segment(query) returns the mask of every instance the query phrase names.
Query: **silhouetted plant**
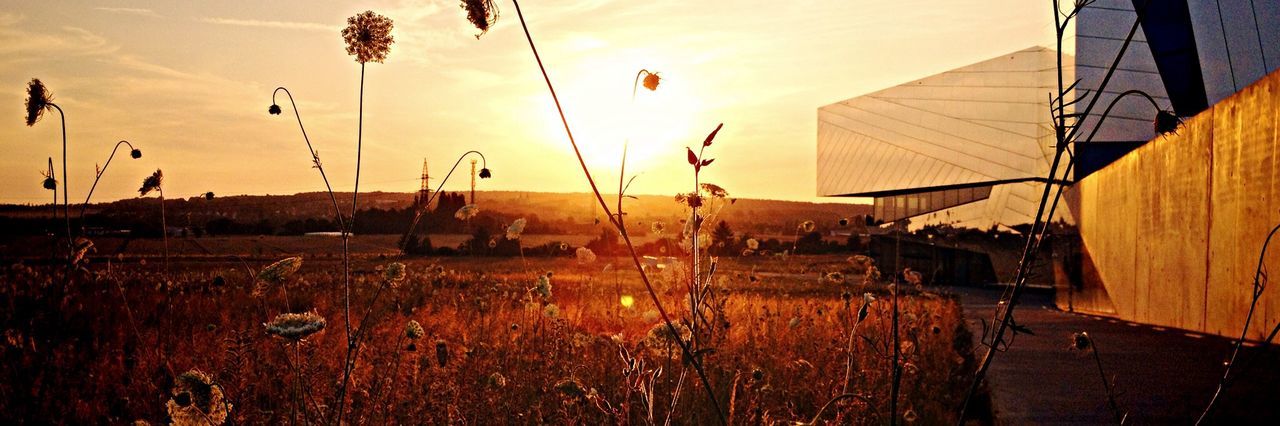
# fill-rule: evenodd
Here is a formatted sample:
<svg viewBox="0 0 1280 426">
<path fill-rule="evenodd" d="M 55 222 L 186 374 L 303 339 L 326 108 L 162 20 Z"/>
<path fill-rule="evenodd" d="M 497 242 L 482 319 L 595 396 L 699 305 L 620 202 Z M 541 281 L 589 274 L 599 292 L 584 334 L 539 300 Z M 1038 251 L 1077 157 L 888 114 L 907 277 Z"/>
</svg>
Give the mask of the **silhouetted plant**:
<svg viewBox="0 0 1280 426">
<path fill-rule="evenodd" d="M 1094 360 L 1103 385 L 1105 394 L 1108 400 L 1108 406 L 1113 416 L 1113 420 L 1118 424 L 1124 424 L 1127 419 L 1127 413 L 1123 413 L 1118 406 L 1116 399 L 1115 389 L 1113 384 L 1114 380 L 1108 378 L 1105 372 L 1100 356 L 1096 340 L 1086 332 L 1080 332 L 1072 335 L 1069 349 L 1074 351 L 1089 352 Z"/>
<path fill-rule="evenodd" d="M 542 62 L 517 0 L 512 0 L 527 40 L 551 95 L 571 146 L 599 204 L 614 227 L 619 230 L 630 252 L 634 264 L 663 321 L 671 333 L 676 333 L 676 329 L 666 311 L 663 307 L 643 267 L 627 232 L 621 214 L 614 216 L 594 180 L 573 135 L 564 112 L 554 88 Z M 484 33 L 496 22 L 498 14 L 492 2 L 487 0 L 473 1 L 463 1 L 463 7 L 468 13 L 469 20 Z M 690 361 L 702 382 L 720 423 L 725 423 L 725 418 L 710 382 L 699 358 L 684 341 L 680 341 L 680 347 L 686 358 Z M 715 136 L 714 131 L 708 138 L 707 142 Z M 477 21 L 476 17 L 485 17 Z"/>
<path fill-rule="evenodd" d="M 28 84 L 28 96 L 25 102 L 26 110 L 26 126 L 33 126 L 42 118 L 45 111 L 53 109 L 57 110 L 61 118 L 62 138 L 62 173 L 64 180 L 62 187 L 63 193 L 63 211 L 65 222 L 65 241 L 67 245 L 69 260 L 73 250 L 71 228 L 69 212 L 67 172 L 67 140 L 65 115 L 61 107 L 52 101 L 52 95 L 39 79 L 33 78 Z"/>
<path fill-rule="evenodd" d="M 108 158 L 101 168 L 96 169 L 95 178 L 90 190 L 86 196 L 85 202 L 83 203 L 79 218 L 82 228 L 85 226 L 84 220 L 87 209 L 96 186 L 105 173 L 116 153 L 121 145 L 128 145 L 130 149 L 130 157 L 134 159 L 138 159 L 142 157 L 142 152 L 136 148 L 129 142 L 125 140 L 121 140 L 114 146 L 112 151 Z"/>
<path fill-rule="evenodd" d="M 167 239 L 168 230 L 165 216 L 164 203 L 164 196 L 162 183 L 163 179 L 162 170 L 158 169 L 153 173 L 145 178 L 142 185 L 139 190 L 140 197 L 148 195 L 153 190 L 158 192 L 159 196 L 161 215 L 161 232 L 164 249 L 164 264 L 167 277 L 169 273 L 169 257 Z"/>
</svg>

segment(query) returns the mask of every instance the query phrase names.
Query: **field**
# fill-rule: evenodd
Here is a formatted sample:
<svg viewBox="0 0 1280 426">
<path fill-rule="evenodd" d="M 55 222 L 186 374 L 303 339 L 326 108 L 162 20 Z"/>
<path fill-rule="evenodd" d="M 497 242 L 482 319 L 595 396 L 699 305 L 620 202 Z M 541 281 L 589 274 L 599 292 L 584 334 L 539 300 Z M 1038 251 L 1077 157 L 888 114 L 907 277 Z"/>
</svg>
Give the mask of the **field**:
<svg viewBox="0 0 1280 426">
<path fill-rule="evenodd" d="M 4 378 L 0 379 L 0 410 L 7 418 L 70 424 L 117 424 L 141 420 L 154 424 L 227 420 L 237 424 L 333 423 L 343 378 L 346 320 L 342 314 L 342 262 L 334 258 L 305 256 L 299 271 L 275 283 L 257 278 L 268 261 L 175 260 L 167 275 L 160 259 L 97 260 L 66 284 L 61 270 L 13 263 L 2 272 Z M 628 258 L 601 258 L 587 264 L 572 258 L 398 258 L 364 254 L 353 259 L 352 329 L 366 328 L 343 403 L 343 421 L 353 424 L 513 423 L 518 424 L 709 424 L 717 417 L 703 385 L 673 343 Z M 900 291 L 901 389 L 896 413 L 890 413 L 892 295 L 883 282 L 862 283 L 862 272 L 841 256 L 720 258 L 714 282 L 718 330 L 707 331 L 703 362 L 719 406 L 732 424 L 760 424 L 819 420 L 836 424 L 887 423 L 891 414 L 906 422 L 953 424 L 972 373 L 971 341 L 957 302 L 946 296 L 907 288 Z M 688 324 L 687 266 L 671 264 L 649 270 L 664 306 L 678 323 Z M 268 333 L 265 323 L 284 312 L 312 312 L 325 319 L 323 330 L 296 341 Z M 866 293 L 873 296 L 850 350 L 850 333 Z M 408 276 L 400 282 L 385 278 L 391 262 L 403 262 Z"/>
</svg>

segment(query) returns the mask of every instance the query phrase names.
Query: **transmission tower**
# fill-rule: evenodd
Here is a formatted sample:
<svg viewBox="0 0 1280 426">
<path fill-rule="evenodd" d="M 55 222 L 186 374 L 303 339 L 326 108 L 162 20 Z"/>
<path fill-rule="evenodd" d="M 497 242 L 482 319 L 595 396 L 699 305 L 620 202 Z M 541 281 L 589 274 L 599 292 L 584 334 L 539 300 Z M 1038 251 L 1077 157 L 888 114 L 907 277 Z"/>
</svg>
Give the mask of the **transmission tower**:
<svg viewBox="0 0 1280 426">
<path fill-rule="evenodd" d="M 428 164 L 426 158 L 424 158 L 422 170 L 420 188 L 415 201 L 415 206 L 422 208 L 427 208 L 430 206 L 424 206 L 430 198 Z"/>
</svg>

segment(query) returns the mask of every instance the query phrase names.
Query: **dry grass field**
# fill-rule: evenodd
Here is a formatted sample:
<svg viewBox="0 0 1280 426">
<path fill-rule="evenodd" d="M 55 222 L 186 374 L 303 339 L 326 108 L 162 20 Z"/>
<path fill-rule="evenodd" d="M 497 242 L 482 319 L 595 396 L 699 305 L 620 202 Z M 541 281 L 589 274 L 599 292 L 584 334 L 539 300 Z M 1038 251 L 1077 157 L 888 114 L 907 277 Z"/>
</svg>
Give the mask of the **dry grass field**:
<svg viewBox="0 0 1280 426">
<path fill-rule="evenodd" d="M 4 362 L 0 401 L 5 417 L 73 424 L 118 424 L 141 420 L 159 425 L 167 422 L 265 424 L 333 422 L 343 375 L 346 320 L 342 314 L 341 261 L 306 258 L 297 272 L 277 281 L 258 279 L 264 261 L 175 261 L 168 276 L 159 261 L 96 261 L 65 285 L 62 271 L 43 266 L 7 265 L 0 271 Z M 353 424 L 607 424 L 713 424 L 716 416 L 689 364 L 681 359 L 628 258 L 601 258 L 587 265 L 572 258 L 480 258 L 400 259 L 363 256 L 353 262 L 352 328 L 366 327 L 343 403 L 343 421 Z M 832 402 L 819 420 L 836 424 L 887 423 L 891 374 L 889 342 L 891 299 L 883 282 L 862 283 L 862 272 L 838 256 L 721 258 L 716 280 L 722 322 L 703 359 L 713 390 L 731 424 L 811 422 L 825 404 L 843 393 L 849 364 L 849 397 Z M 904 288 L 900 301 L 902 386 L 898 409 L 901 422 L 953 423 L 973 370 L 970 342 L 958 304 L 946 296 Z M 678 323 L 689 324 L 683 265 L 651 270 L 662 302 Z M 324 319 L 323 330 L 295 341 L 269 332 L 266 323 L 285 312 L 312 313 Z M 874 297 L 848 351 L 850 334 L 865 293 Z M 389 263 L 404 263 L 406 279 L 387 281 Z"/>
</svg>

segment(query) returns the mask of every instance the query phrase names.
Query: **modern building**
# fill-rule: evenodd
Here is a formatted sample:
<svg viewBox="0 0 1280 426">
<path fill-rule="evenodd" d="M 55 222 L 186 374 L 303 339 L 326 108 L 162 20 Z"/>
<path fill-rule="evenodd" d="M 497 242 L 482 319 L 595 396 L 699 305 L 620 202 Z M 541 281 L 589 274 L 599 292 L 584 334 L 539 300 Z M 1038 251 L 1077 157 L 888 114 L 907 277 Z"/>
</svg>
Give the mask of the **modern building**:
<svg viewBox="0 0 1280 426">
<path fill-rule="evenodd" d="M 1059 307 L 1134 321 L 1222 335 L 1239 335 L 1249 313 L 1265 326 L 1252 327 L 1248 337 L 1261 340 L 1280 319 L 1280 293 L 1270 288 L 1252 310 L 1259 258 L 1272 228 L 1280 224 L 1280 71 L 1280 3 L 1244 1 L 1197 2 L 1176 0 L 1149 3 L 1145 0 L 1098 0 L 1082 10 L 1075 24 L 1072 55 L 1063 55 L 1065 81 L 1077 81 L 1072 113 L 1088 112 L 1069 151 L 1078 166 L 1064 176 L 1065 196 L 1057 218 L 1076 231 L 1055 247 L 1053 269 Z M 1056 52 L 1038 46 L 818 108 L 818 195 L 875 198 L 875 217 L 884 220 L 911 218 L 918 223 L 944 223 L 981 228 L 1028 223 L 1034 218 L 1055 145 L 1048 96 L 1057 89 Z M 1172 133 L 1156 135 L 1152 126 L 1157 111 L 1170 111 L 1186 120 Z M 1280 264 L 1280 246 L 1262 258 L 1263 266 Z M 1121 50 L 1132 27 L 1136 36 Z"/>
<path fill-rule="evenodd" d="M 911 218 L 917 223 L 942 223 L 979 228 L 1032 222 L 1053 157 L 1055 140 L 1049 108 L 1050 95 L 1057 91 L 1057 53 L 1049 48 L 1033 47 L 818 108 L 817 193 L 821 196 L 874 198 L 876 217 L 884 221 Z M 1073 152 L 1081 165 L 1065 177 L 1069 181 L 1082 177 L 1155 137 L 1152 124 L 1157 108 L 1189 118 L 1280 66 L 1280 4 L 1221 4 L 1221 10 L 1208 2 L 1165 1 L 1150 9 L 1102 92 L 1093 100 L 1135 21 L 1135 4 L 1141 7 L 1146 0 L 1098 0 L 1080 12 L 1068 44 L 1076 48 L 1063 56 L 1063 78 L 1067 85 L 1079 78 L 1074 95 L 1083 101 L 1071 107 L 1078 113 L 1091 102 L 1097 103 L 1080 126 L 1080 141 Z M 1155 106 L 1141 96 L 1125 96 L 1113 106 L 1104 126 L 1096 126 L 1103 111 L 1118 97 L 1132 89 L 1142 90 L 1156 102 Z M 1054 220 L 1071 220 L 1069 211 L 1060 209 Z"/>
</svg>

